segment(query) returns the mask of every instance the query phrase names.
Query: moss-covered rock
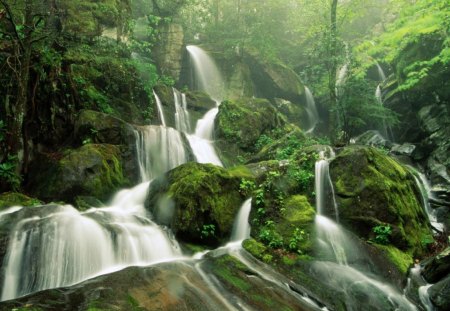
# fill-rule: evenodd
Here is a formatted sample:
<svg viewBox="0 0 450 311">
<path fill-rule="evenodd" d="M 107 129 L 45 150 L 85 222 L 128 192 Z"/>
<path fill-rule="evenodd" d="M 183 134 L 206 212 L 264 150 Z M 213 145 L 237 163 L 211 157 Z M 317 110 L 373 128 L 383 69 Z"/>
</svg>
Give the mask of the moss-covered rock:
<svg viewBox="0 0 450 311">
<path fill-rule="evenodd" d="M 248 178 L 248 173 L 242 175 L 238 170 L 231 173 L 224 169 L 210 164 L 201 164 L 192 162 L 180 166 L 169 172 L 165 176 L 154 181 L 150 188 L 149 199 L 146 204 L 153 212 L 159 222 L 170 226 L 178 238 L 184 241 L 216 244 L 229 238 L 235 217 L 245 197 L 239 190 L 242 178 Z"/>
<path fill-rule="evenodd" d="M 31 206 L 38 205 L 42 204 L 42 202 L 36 198 L 32 198 L 24 194 L 15 192 L 6 192 L 0 194 L 0 209 L 1 211 L 4 207 L 5 208 L 13 206 Z"/>
<path fill-rule="evenodd" d="M 304 92 L 304 87 L 298 76 L 294 71 L 283 64 L 280 61 L 266 60 L 255 50 L 247 49 L 244 54 L 244 60 L 250 67 L 253 81 L 257 88 L 256 93 L 262 97 L 267 98 L 285 98 L 295 102 L 299 100 L 299 98 Z"/>
<path fill-rule="evenodd" d="M 92 196 L 102 200 L 108 199 L 114 192 L 123 187 L 129 185 L 128 181 L 123 176 L 121 153 L 119 146 L 104 144 L 88 144 L 76 149 L 68 150 L 58 157 L 52 157 L 43 155 L 39 165 L 33 168 L 34 171 L 30 173 L 31 181 L 29 188 L 31 193 L 44 200 L 62 200 L 68 202 L 74 203 L 75 197 L 81 195 Z"/>
<path fill-rule="evenodd" d="M 130 141 L 134 141 L 133 127 L 124 121 L 111 115 L 91 110 L 81 110 L 75 122 L 75 136 L 80 144 L 83 142 L 103 143 L 118 145 L 127 145 Z"/>
<path fill-rule="evenodd" d="M 221 158 L 225 164 L 233 163 L 235 164 L 237 156 L 246 159 L 250 153 L 257 151 L 257 142 L 262 134 L 268 133 L 276 128 L 284 126 L 284 121 L 280 118 L 275 109 L 270 102 L 264 99 L 257 99 L 244 98 L 237 100 L 231 100 L 223 102 L 219 107 L 219 111 L 215 121 L 215 127 L 216 143 L 221 153 Z"/>
<path fill-rule="evenodd" d="M 341 222 L 360 236 L 368 240 L 378 241 L 374 228 L 378 226 L 387 228 L 385 243 L 390 243 L 399 249 L 413 255 L 421 255 L 425 250 L 423 241 L 431 237 L 431 233 L 424 210 L 420 202 L 418 190 L 412 175 L 396 161 L 373 148 L 356 146 L 343 149 L 330 165 L 330 173 L 334 186 L 339 208 L 339 214 Z"/>
</svg>

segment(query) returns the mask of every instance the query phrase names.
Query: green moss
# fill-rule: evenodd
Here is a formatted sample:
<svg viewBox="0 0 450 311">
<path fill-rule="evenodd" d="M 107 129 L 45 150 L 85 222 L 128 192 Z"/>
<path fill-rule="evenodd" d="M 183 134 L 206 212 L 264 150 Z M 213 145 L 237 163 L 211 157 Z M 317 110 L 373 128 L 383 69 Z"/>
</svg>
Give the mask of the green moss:
<svg viewBox="0 0 450 311">
<path fill-rule="evenodd" d="M 0 194 L 0 209 L 9 207 L 14 206 L 33 206 L 42 204 L 43 203 L 39 200 L 34 198 L 28 197 L 28 196 L 21 193 L 13 192 L 8 192 Z"/>
<path fill-rule="evenodd" d="M 239 192 L 242 175 L 235 172 L 229 172 L 223 168 L 208 164 L 202 164 L 191 162 L 180 166 L 169 172 L 167 178 L 162 178 L 154 182 L 149 196 L 150 200 L 149 205 L 153 208 L 159 207 L 160 198 L 167 197 L 174 202 L 175 212 L 170 224 L 179 237 L 185 241 L 190 242 L 195 241 L 202 244 L 217 244 L 221 241 L 229 238 L 236 215 L 246 197 Z M 214 227 L 214 234 L 206 236 L 201 234 L 205 226 Z"/>
<path fill-rule="evenodd" d="M 344 149 L 331 164 L 330 173 L 332 177 L 338 201 L 341 221 L 359 235 L 368 239 L 375 239 L 375 233 L 371 231 L 374 226 L 388 225 L 393 229 L 390 238 L 391 243 L 400 249 L 417 255 L 424 251 L 421 241 L 423 237 L 431 234 L 427 219 L 421 204 L 420 195 L 412 175 L 396 161 L 373 148 L 355 146 Z"/>
<path fill-rule="evenodd" d="M 375 244 L 376 247 L 381 250 L 392 263 L 398 268 L 400 272 L 406 275 L 409 268 L 413 263 L 413 259 L 412 256 L 400 250 L 394 246 L 390 245 L 383 245 Z"/>
<path fill-rule="evenodd" d="M 262 259 L 267 249 L 267 247 L 263 244 L 253 239 L 248 239 L 243 242 L 243 246 L 245 250 L 246 250 L 255 257 L 259 259 Z"/>
</svg>

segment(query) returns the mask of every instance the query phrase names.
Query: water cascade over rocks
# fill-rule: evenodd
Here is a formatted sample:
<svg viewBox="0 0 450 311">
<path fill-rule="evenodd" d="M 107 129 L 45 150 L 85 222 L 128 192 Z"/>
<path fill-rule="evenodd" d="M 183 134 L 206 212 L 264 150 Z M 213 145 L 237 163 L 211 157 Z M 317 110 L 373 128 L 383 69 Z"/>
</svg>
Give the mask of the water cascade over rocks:
<svg viewBox="0 0 450 311">
<path fill-rule="evenodd" d="M 194 135 L 188 135 L 189 142 L 196 158 L 198 163 L 211 163 L 219 166 L 223 166 L 214 148 L 213 140 L 214 121 L 218 111 L 218 106 L 223 99 L 224 89 L 224 82 L 220 72 L 214 62 L 208 54 L 200 48 L 196 46 L 188 46 L 187 49 L 191 58 L 194 67 L 196 86 L 198 90 L 205 91 L 212 99 L 216 101 L 217 107 L 213 108 L 206 113 L 202 119 L 198 120 Z"/>
<path fill-rule="evenodd" d="M 316 126 L 319 121 L 319 116 L 315 102 L 313 95 L 309 88 L 305 86 L 305 93 L 307 108 L 306 106 L 306 111 L 308 116 L 309 122 L 309 129 L 305 132 L 309 133 L 312 133 L 315 129 Z"/>
<path fill-rule="evenodd" d="M 365 273 L 356 265 L 359 261 L 368 260 L 359 250 L 358 246 L 353 241 L 352 236 L 341 227 L 338 223 L 327 217 L 327 212 L 335 210 L 335 215 L 338 216 L 336 202 L 328 196 L 334 196 L 334 190 L 323 191 L 332 186 L 328 170 L 329 156 L 327 159 L 322 152 L 321 157 L 316 163 L 316 173 L 315 186 L 317 213 L 315 221 L 317 232 L 317 244 L 318 256 L 324 259 L 313 262 L 313 269 L 323 278 L 328 280 L 328 285 L 334 289 L 345 294 L 347 300 L 345 305 L 350 311 L 353 305 L 355 305 L 359 295 L 363 292 L 367 300 L 366 304 L 371 307 L 371 310 L 381 310 L 382 306 L 380 296 L 384 296 L 393 309 L 391 310 L 417 310 L 417 308 L 400 293 L 391 286 L 384 283 Z M 330 203 L 333 207 L 329 208 Z"/>
</svg>

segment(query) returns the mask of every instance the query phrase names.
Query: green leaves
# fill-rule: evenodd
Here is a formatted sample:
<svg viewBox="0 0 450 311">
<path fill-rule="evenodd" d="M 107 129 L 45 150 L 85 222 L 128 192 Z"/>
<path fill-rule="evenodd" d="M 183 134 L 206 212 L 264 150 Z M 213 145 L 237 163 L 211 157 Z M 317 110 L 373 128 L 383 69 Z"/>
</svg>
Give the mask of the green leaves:
<svg viewBox="0 0 450 311">
<path fill-rule="evenodd" d="M 374 241 L 379 244 L 386 245 L 390 243 L 390 241 L 389 239 L 392 233 L 392 229 L 391 229 L 390 225 L 379 225 L 372 228 L 373 233 L 375 233 L 375 236 Z"/>
</svg>

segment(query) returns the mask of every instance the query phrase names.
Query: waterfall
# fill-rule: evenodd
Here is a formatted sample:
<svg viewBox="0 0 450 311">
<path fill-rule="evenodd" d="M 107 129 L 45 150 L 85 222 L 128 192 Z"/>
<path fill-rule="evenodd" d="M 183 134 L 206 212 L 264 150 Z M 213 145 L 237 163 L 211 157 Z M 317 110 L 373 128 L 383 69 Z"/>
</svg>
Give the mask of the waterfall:
<svg viewBox="0 0 450 311">
<path fill-rule="evenodd" d="M 310 128 L 305 132 L 307 133 L 312 133 L 314 130 L 319 120 L 319 117 L 314 98 L 309 88 L 305 86 L 305 93 L 307 108 L 306 106 L 306 111 L 308 115 L 309 125 Z"/>
<path fill-rule="evenodd" d="M 248 219 L 250 214 L 251 208 L 252 199 L 250 198 L 244 202 L 240 209 L 235 221 L 231 237 L 231 241 L 236 242 L 240 242 L 250 237 L 250 227 Z"/>
<path fill-rule="evenodd" d="M 188 161 L 181 133 L 172 128 L 160 126 L 146 126 L 144 127 L 139 127 L 135 130 L 137 157 L 142 181 L 148 181 Z"/>
<path fill-rule="evenodd" d="M 220 72 L 211 57 L 204 51 L 196 46 L 187 46 L 187 49 L 192 60 L 194 66 L 196 85 L 197 89 L 204 91 L 214 100 L 216 101 L 216 107 L 207 112 L 202 119 L 198 120 L 194 135 L 188 135 L 188 139 L 198 163 L 211 163 L 219 166 L 223 166 L 214 148 L 213 140 L 214 121 L 218 111 L 218 107 L 223 98 L 224 90 L 224 83 Z"/>
<path fill-rule="evenodd" d="M 381 88 L 381 84 L 378 84 L 378 85 L 375 92 L 375 96 L 377 101 L 380 106 L 383 106 L 384 104 L 383 102 Z M 382 125 L 382 133 L 383 137 L 388 137 L 388 128 L 384 119 L 383 118 Z"/>
<path fill-rule="evenodd" d="M 179 131 L 187 133 L 190 132 L 190 118 L 189 113 L 187 109 L 187 102 L 185 94 L 180 92 L 174 88 L 173 89 L 174 98 L 175 112 L 175 128 Z"/>
<path fill-rule="evenodd" d="M 383 70 L 379 64 L 380 63 L 376 62 L 377 69 L 379 77 L 379 80 L 382 82 L 386 80 L 386 76 Z"/>
<path fill-rule="evenodd" d="M 394 309 L 401 310 L 417 310 L 417 308 L 400 293 L 390 286 L 386 285 L 351 266 L 352 264 L 364 259 L 357 246 L 353 241 L 352 237 L 337 223 L 327 217 L 323 214 L 327 209 L 327 205 L 331 203 L 337 216 L 338 214 L 337 205 L 335 200 L 329 173 L 329 163 L 322 150 L 315 167 L 315 182 L 316 204 L 317 214 L 315 218 L 315 223 L 317 235 L 317 247 L 323 260 L 313 263 L 313 269 L 322 277 L 330 280 L 329 285 L 339 291 L 342 291 L 348 298 L 348 303 L 347 308 L 351 309 L 353 304 L 359 299 L 358 290 L 355 290 L 355 284 L 358 284 L 358 288 L 362 289 L 368 300 L 368 304 L 372 303 L 376 304 L 380 295 L 385 296 Z"/>
<path fill-rule="evenodd" d="M 162 126 L 166 126 L 166 124 L 163 110 L 161 101 L 159 97 L 153 89 L 153 94 L 155 99 L 158 111 L 158 115 Z"/>
<path fill-rule="evenodd" d="M 434 229 L 442 233 L 444 229 L 444 224 L 437 221 L 437 217 L 436 212 L 430 205 L 429 200 L 434 198 L 431 189 L 431 187 L 426 177 L 423 173 L 419 172 L 412 167 L 408 166 L 409 170 L 412 174 L 419 189 L 421 193 L 422 204 L 428 217 L 430 223 Z"/>
<path fill-rule="evenodd" d="M 70 205 L 52 205 L 35 207 L 31 218 L 27 212 L 31 208 L 23 209 L 13 207 L 3 212 L 0 217 L 8 213 L 18 213 L 19 219 L 10 234 L 9 243 L 3 266 L 5 272 L 0 300 L 7 300 L 45 289 L 72 285 L 98 275 L 112 272 L 131 265 L 146 265 L 182 257 L 177 243 L 170 234 L 154 223 L 144 207 L 151 179 L 185 162 L 187 158 L 181 134 L 174 129 L 161 126 L 140 127 L 135 131 L 136 141 L 136 150 L 142 183 L 131 189 L 126 189 L 118 192 L 109 207 L 93 208 L 81 213 Z"/>
<path fill-rule="evenodd" d="M 33 217 L 24 217 L 16 223 L 11 234 L 4 266 L 5 273 L 1 296 L 2 301 L 18 297 L 41 290 L 71 285 L 99 275 L 116 271 L 131 265 L 147 265 L 158 262 L 170 260 L 182 256 L 176 243 L 170 235 L 148 219 L 144 204 L 149 185 L 148 181 L 128 190 L 123 190 L 116 195 L 110 207 L 94 208 L 82 213 L 69 205 L 37 206 Z"/>
<path fill-rule="evenodd" d="M 192 60 L 194 72 L 195 82 L 196 89 L 206 92 L 214 101 L 219 101 L 223 100 L 225 92 L 224 89 L 224 82 L 221 74 L 214 61 L 205 51 L 200 48 L 196 46 L 191 45 L 186 47 Z"/>
</svg>

